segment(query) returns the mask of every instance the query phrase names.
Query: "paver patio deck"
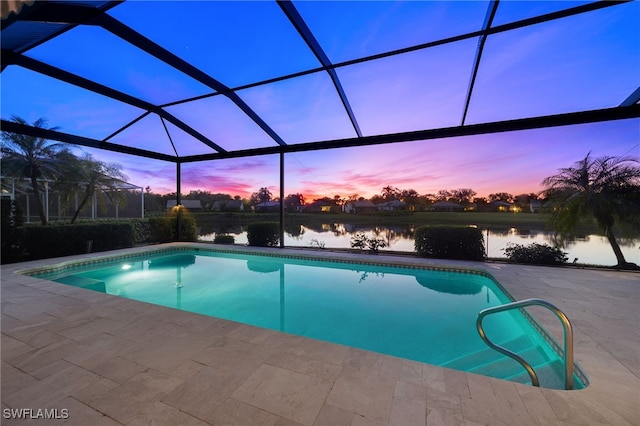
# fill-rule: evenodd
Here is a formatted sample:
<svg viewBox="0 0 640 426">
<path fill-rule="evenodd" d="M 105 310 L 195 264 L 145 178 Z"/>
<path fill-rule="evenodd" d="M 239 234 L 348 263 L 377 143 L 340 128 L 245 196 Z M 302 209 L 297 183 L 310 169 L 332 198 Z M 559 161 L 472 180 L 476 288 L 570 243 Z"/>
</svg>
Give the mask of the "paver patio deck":
<svg viewBox="0 0 640 426">
<path fill-rule="evenodd" d="M 455 262 L 377 255 L 379 261 L 477 267 L 487 270 L 517 299 L 536 297 L 547 300 L 565 311 L 574 325 L 576 360 L 589 377 L 590 385 L 584 390 L 566 391 L 542 389 L 416 362 L 112 296 L 18 274 L 14 271 L 59 262 L 63 259 L 28 262 L 2 266 L 1 284 L 2 318 L 2 424 L 137 425 L 427 425 L 640 425 L 640 274 L 590 269 L 540 267 L 492 263 Z M 34 409 L 57 409 L 61 420 L 7 420 L 9 409 Z M 532 307 L 530 312 L 561 341 L 561 326 L 553 314 Z M 321 253 L 325 255 L 372 258 L 368 255 Z M 122 253 L 158 248 L 154 247 L 118 251 Z M 70 257 L 63 260 L 91 257 L 96 254 Z"/>
</svg>

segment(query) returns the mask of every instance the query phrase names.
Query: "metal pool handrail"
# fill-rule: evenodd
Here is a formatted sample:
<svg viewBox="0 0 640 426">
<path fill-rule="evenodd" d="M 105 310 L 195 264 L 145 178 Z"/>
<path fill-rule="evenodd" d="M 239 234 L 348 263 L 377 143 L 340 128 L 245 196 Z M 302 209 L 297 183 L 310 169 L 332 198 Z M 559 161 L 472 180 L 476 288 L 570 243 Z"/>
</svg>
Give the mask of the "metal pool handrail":
<svg viewBox="0 0 640 426">
<path fill-rule="evenodd" d="M 533 305 L 542 306 L 552 311 L 558 317 L 562 324 L 564 329 L 564 352 L 565 374 L 565 389 L 569 390 L 573 389 L 573 335 L 572 326 L 567 316 L 558 308 L 552 304 L 541 299 L 532 298 L 514 302 L 482 310 L 478 315 L 476 324 L 478 332 L 487 345 L 499 352 L 514 359 L 522 365 L 528 373 L 532 381 L 532 385 L 539 387 L 540 385 L 537 375 L 531 366 L 523 358 L 511 351 L 490 341 L 486 335 L 482 323 L 483 319 L 488 315 L 509 310 L 522 308 Z"/>
</svg>

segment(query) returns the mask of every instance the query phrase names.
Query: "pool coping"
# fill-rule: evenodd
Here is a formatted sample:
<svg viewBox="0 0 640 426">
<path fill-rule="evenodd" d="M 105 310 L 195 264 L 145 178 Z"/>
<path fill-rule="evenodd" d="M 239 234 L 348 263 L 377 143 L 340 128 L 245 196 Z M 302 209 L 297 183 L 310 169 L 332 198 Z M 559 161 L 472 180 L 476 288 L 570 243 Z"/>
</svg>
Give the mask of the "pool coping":
<svg viewBox="0 0 640 426">
<path fill-rule="evenodd" d="M 550 297 L 552 302 L 569 305 L 568 313 L 576 329 L 576 359 L 582 363 L 591 377 L 591 385 L 583 390 L 566 392 L 537 388 L 471 374 L 412 362 L 406 363 L 390 357 L 380 355 L 375 357 L 377 363 L 402 364 L 402 370 L 421 368 L 422 374 L 421 386 L 416 384 L 416 379 L 400 372 L 394 378 L 396 397 L 391 396 L 390 406 L 382 420 L 365 410 L 349 407 L 355 425 L 358 419 L 376 418 L 382 424 L 388 424 L 402 414 L 393 408 L 406 402 L 396 393 L 410 385 L 426 391 L 427 397 L 411 403 L 425 409 L 423 417 L 437 423 L 435 419 L 493 424 L 510 424 L 509 419 L 518 419 L 519 424 L 526 424 L 534 413 L 547 424 L 587 424 L 595 418 L 600 424 L 639 424 L 640 416 L 637 401 L 640 394 L 637 354 L 629 353 L 628 343 L 638 343 L 637 332 L 633 327 L 640 316 L 622 307 L 638 300 L 637 275 L 608 271 L 559 270 L 555 268 L 529 267 L 518 265 L 496 265 L 473 262 L 408 259 L 378 254 L 375 261 L 399 263 L 414 267 L 424 266 L 477 268 L 494 277 L 516 300 L 542 294 Z M 157 250 L 161 246 L 150 246 L 96 255 L 92 254 L 2 266 L 3 316 L 12 317 L 4 306 L 20 305 L 20 297 L 13 299 L 14 293 L 22 289 L 35 292 L 45 298 L 67 293 L 64 285 L 13 274 L 18 270 L 41 265 L 107 256 Z M 609 304 L 608 311 L 595 315 L 583 305 L 599 290 L 592 283 L 607 280 L 618 294 L 601 293 Z M 390 373 L 360 367 L 354 371 L 352 360 L 347 364 L 337 362 L 345 373 L 332 382 L 334 387 L 339 385 L 363 372 L 372 380 L 387 380 Z M 303 354 L 298 354 L 299 349 L 289 349 L 293 355 L 311 359 L 326 359 L 327 353 L 345 351 L 340 345 L 321 344 L 295 339 L 301 345 L 317 346 L 321 350 L 305 350 Z M 333 389 L 314 420 L 316 424 L 340 406 L 342 415 L 348 404 L 332 398 Z M 265 411 L 264 406 L 245 395 L 234 393 L 220 407 L 242 403 Z M 3 407 L 13 407 L 22 389 L 7 394 L 3 381 Z M 82 289 L 73 290 L 73 298 L 91 304 L 91 300 L 112 300 L 92 296 Z M 569 280 L 582 281 L 587 296 L 573 292 L 565 293 Z M 90 408 L 92 414 L 104 419 L 105 413 L 95 408 L 105 401 L 99 397 L 83 403 Z M 20 333 L 3 321 L 3 340 L 13 342 Z M 3 369 L 21 364 L 20 357 L 6 357 L 3 344 Z M 553 331 L 557 330 L 552 317 L 535 315 L 543 326 Z M 175 313 L 169 308 L 153 308 L 166 314 L 185 318 L 198 317 L 199 321 L 209 322 L 194 314 L 184 315 Z M 295 249 L 258 249 L 267 253 L 300 255 Z M 251 326 L 239 326 L 234 333 L 253 335 L 261 333 Z M 371 261 L 372 254 L 348 254 L 349 261 Z M 280 420 L 289 420 L 296 415 L 271 411 L 271 415 L 279 415 Z M 517 286 L 522 276 L 531 279 L 531 286 Z M 34 322 L 28 326 L 33 330 L 47 327 Z M 269 332 L 269 339 L 280 339 L 277 332 Z M 607 332 L 596 329 L 596 319 Z M 316 254 L 325 258 L 328 252 L 319 250 Z M 185 247 L 179 243 L 164 247 Z M 36 359 L 39 351 L 34 349 L 32 356 Z M 110 417 L 122 423 L 122 417 Z M 209 420 L 195 416 L 206 424 Z M 211 248 L 211 244 L 202 244 L 206 248 Z M 22 372 L 32 377 L 33 372 Z M 502 407 L 505 401 L 510 401 L 506 407 Z M 427 371 L 432 379 L 426 379 Z"/>
</svg>

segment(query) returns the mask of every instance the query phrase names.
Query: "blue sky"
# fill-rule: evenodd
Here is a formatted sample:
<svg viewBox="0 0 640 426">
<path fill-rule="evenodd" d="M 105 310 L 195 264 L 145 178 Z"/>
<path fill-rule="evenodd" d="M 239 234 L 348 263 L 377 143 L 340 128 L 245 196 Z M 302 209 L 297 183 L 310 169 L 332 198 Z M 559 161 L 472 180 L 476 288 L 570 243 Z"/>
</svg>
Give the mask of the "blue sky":
<svg viewBox="0 0 640 426">
<path fill-rule="evenodd" d="M 473 188 L 480 196 L 495 192 L 538 192 L 543 178 L 587 155 L 628 155 L 640 158 L 640 119 L 508 133 L 293 154 L 286 155 L 286 193 L 302 192 L 308 197 L 359 194 L 368 198 L 388 185 L 430 194 L 442 189 Z M 635 2 L 489 36 L 466 120 L 470 124 L 617 106 L 640 85 L 640 4 Z M 275 2 L 179 2 L 181 13 L 175 13 L 177 2 L 130 2 L 117 6 L 108 13 L 232 88 L 316 67 L 320 65 Z M 474 38 L 336 69 L 364 136 L 459 125 L 478 40 Z M 487 9 L 487 1 L 455 2 L 325 2 L 307 1 L 294 3 L 333 64 L 480 29 Z M 212 89 L 184 75 L 98 27 L 79 27 L 24 54 L 158 105 L 212 93 Z M 5 120 L 16 114 L 32 122 L 43 116 L 61 130 L 101 140 L 141 115 L 144 111 L 16 66 L 8 66 L 1 76 L 1 115 Z M 238 95 L 289 144 L 355 137 L 355 132 L 327 73 L 321 72 L 237 91 Z M 275 142 L 225 96 L 213 96 L 164 108 L 228 150 L 273 146 Z M 247 196 L 264 186 L 278 192 L 278 156 L 270 156 L 183 164 L 182 192 L 199 189 Z M 175 191 L 175 164 L 82 148 L 100 160 L 119 162 L 132 183 L 160 193 Z M 109 141 L 172 154 L 173 149 L 159 118 L 152 113 Z M 587 2 L 559 2 L 501 1 L 493 24 L 498 25 Z M 179 155 L 205 154 L 211 149 L 169 124 L 168 131 Z"/>
</svg>

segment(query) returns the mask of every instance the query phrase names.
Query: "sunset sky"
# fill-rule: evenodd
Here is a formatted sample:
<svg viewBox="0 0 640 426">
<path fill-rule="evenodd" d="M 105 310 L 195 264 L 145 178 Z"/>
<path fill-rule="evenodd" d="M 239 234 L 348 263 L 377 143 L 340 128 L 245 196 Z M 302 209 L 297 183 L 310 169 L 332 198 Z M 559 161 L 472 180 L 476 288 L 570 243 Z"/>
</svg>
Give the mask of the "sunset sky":
<svg viewBox="0 0 640 426">
<path fill-rule="evenodd" d="M 525 193 L 541 191 L 541 180 L 589 154 L 640 157 L 640 118 L 611 122 L 506 133 L 291 154 L 285 156 L 286 179 L 285 194 L 302 193 L 308 198 L 359 195 L 369 198 L 388 185 L 425 194 L 443 189 L 472 188 L 482 197 L 494 192 Z M 465 124 L 472 124 L 617 106 L 640 86 L 640 4 L 635 2 L 492 35 L 487 40 Z M 175 13 L 176 2 L 133 2 L 116 5 L 109 14 L 232 88 L 321 66 L 275 2 L 181 2 L 181 13 Z M 227 150 L 272 146 L 276 143 L 225 96 L 214 96 L 166 107 L 167 103 L 213 93 L 211 89 L 133 47 L 101 28 L 80 26 L 25 53 L 30 57 L 77 74 L 164 108 Z M 336 69 L 364 136 L 460 125 L 478 39 L 468 39 Z M 293 2 L 333 64 L 478 30 L 486 15 L 488 1 L 455 2 L 325 2 Z M 102 140 L 145 112 L 133 107 L 11 64 L 1 74 L 1 113 L 3 120 L 17 115 L 31 122 L 43 116 L 58 130 Z M 238 95 L 288 144 L 356 137 L 354 130 L 327 73 L 317 72 L 305 76 L 237 91 Z M 263 186 L 278 194 L 279 156 L 267 156 L 183 164 L 182 169 L 182 192 L 199 189 L 247 197 Z M 121 163 L 130 183 L 161 193 L 175 192 L 176 164 L 86 148 L 76 148 L 102 161 Z M 174 155 L 173 149 L 158 116 L 151 114 L 108 141 Z M 493 25 L 499 25 L 587 2 L 501 1 Z M 213 151 L 169 123 L 168 131 L 179 155 L 195 155 Z"/>
</svg>

